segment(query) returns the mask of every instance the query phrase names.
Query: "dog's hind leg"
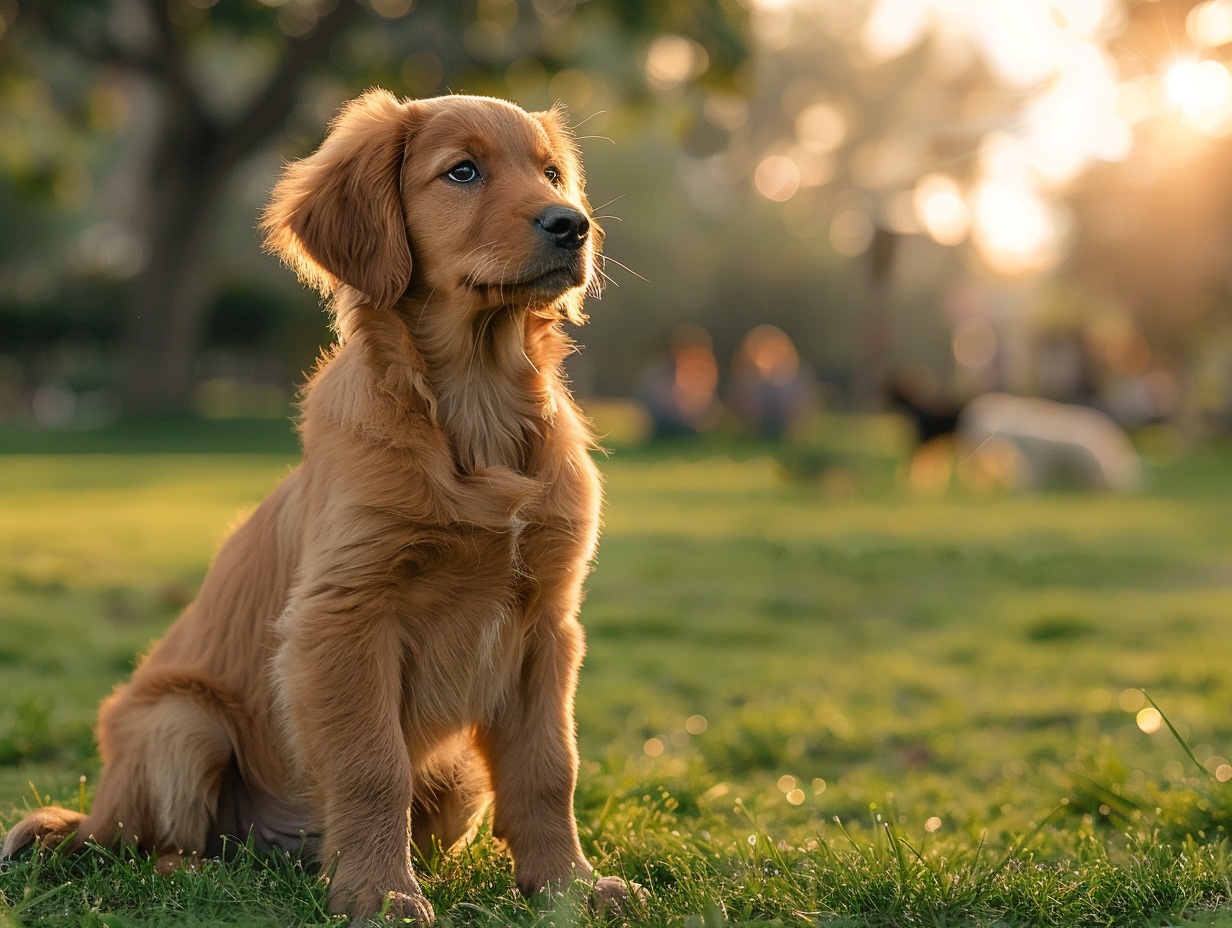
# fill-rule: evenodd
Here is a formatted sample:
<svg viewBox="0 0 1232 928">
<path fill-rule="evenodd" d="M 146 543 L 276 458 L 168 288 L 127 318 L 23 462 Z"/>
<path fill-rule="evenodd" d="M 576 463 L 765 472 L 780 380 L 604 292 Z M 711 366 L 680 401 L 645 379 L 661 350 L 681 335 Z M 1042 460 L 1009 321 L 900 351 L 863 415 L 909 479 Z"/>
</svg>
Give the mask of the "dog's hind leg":
<svg viewBox="0 0 1232 928">
<path fill-rule="evenodd" d="M 215 817 L 222 780 L 233 753 L 231 738 L 216 716 L 187 694 L 171 692 L 146 700 L 123 690 L 105 704 L 100 714 L 100 745 L 105 764 L 92 810 L 78 828 L 77 844 L 92 840 L 108 845 L 120 840 L 163 855 L 200 854 L 205 850 L 211 821 Z"/>
<path fill-rule="evenodd" d="M 90 840 L 107 846 L 122 841 L 164 854 L 200 853 L 205 849 L 210 823 L 216 810 L 221 781 L 233 749 L 223 725 L 187 695 L 167 694 L 146 702 L 135 699 L 130 689 L 123 689 L 105 703 L 100 714 L 100 742 L 105 764 L 91 812 L 87 815 L 54 806 L 35 810 L 8 832 L 0 856 L 13 856 L 34 843 L 51 847 L 75 835 L 74 846 L 79 848 Z"/>
</svg>

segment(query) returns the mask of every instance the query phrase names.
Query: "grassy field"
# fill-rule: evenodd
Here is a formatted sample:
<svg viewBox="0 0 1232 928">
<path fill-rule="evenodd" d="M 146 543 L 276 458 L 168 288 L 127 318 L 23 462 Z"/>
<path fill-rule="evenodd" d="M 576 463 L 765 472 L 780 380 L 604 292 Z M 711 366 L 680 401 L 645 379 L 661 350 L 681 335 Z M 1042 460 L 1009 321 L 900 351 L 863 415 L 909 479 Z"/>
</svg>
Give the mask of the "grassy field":
<svg viewBox="0 0 1232 928">
<path fill-rule="evenodd" d="M 717 444 L 618 450 L 601 463 L 609 487 L 605 535 L 584 613 L 590 647 L 577 708 L 584 765 L 576 804 L 587 850 L 605 871 L 628 874 L 651 891 L 634 924 L 1008 925 L 1232 926 L 1232 647 L 1232 447 L 1211 447 L 1152 461 L 1150 487 L 1131 498 L 1070 494 L 914 497 L 895 479 L 895 431 L 887 421 L 833 419 L 795 450 Z M 0 474 L 0 829 L 46 796 L 74 806 L 98 776 L 90 727 L 96 705 L 196 591 L 216 544 L 238 515 L 268 492 L 296 459 L 284 432 L 129 433 L 58 441 L 1 435 Z M 237 860 L 163 878 L 127 855 L 23 857 L 0 872 L 0 926 L 325 925 L 322 886 L 296 863 L 241 853 Z M 444 924 L 585 924 L 590 918 L 576 895 L 527 903 L 517 898 L 506 861 L 484 836 L 460 859 L 423 861 L 426 890 Z"/>
</svg>

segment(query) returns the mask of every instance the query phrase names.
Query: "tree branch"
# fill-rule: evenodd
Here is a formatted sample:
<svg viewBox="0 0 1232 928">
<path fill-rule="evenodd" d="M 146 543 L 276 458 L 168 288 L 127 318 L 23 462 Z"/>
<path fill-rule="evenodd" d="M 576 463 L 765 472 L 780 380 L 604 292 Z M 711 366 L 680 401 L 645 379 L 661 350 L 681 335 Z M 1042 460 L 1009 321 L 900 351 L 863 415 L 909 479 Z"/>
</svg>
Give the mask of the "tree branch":
<svg viewBox="0 0 1232 928">
<path fill-rule="evenodd" d="M 171 92 L 177 105 L 195 125 L 206 125 L 206 117 L 200 93 L 186 66 L 184 48 L 169 16 L 166 0 L 143 0 L 135 9 L 144 16 L 153 40 L 141 42 L 142 47 L 115 34 L 115 29 L 108 20 L 108 13 L 114 4 L 101 4 L 94 12 L 97 19 L 80 22 L 78 18 L 44 0 L 29 5 L 21 12 L 32 27 L 46 35 L 49 40 L 94 65 L 116 65 L 139 72 Z"/>
<path fill-rule="evenodd" d="M 144 0 L 149 22 L 154 32 L 155 46 L 151 57 L 157 69 L 157 73 L 171 90 L 178 103 L 188 108 L 191 114 L 191 122 L 195 125 L 202 125 L 205 121 L 205 113 L 200 94 L 186 66 L 184 49 L 169 15 L 167 0 Z"/>
<path fill-rule="evenodd" d="M 78 21 L 59 15 L 50 2 L 28 4 L 21 11 L 22 23 L 37 32 L 41 32 L 53 43 L 63 47 L 91 64 L 115 64 L 152 74 L 158 74 L 158 64 L 151 55 L 117 42 L 102 29 L 77 29 Z"/>
<path fill-rule="evenodd" d="M 306 78 L 328 50 L 334 39 L 347 28 L 362 9 L 354 0 L 339 0 L 336 6 L 321 18 L 313 29 L 303 36 L 288 40 L 278 65 L 236 119 L 222 128 L 217 157 L 224 168 L 233 165 L 261 146 L 284 122 L 296 104 Z"/>
</svg>

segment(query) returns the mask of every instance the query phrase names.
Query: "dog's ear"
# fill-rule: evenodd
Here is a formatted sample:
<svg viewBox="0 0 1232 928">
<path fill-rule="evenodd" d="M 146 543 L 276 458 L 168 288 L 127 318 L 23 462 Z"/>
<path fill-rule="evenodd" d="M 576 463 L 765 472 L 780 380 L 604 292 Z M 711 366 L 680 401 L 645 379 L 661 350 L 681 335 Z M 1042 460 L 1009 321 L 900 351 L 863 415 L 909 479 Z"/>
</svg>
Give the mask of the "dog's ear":
<svg viewBox="0 0 1232 928">
<path fill-rule="evenodd" d="M 587 285 L 579 292 L 566 296 L 565 317 L 571 324 L 580 325 L 588 319 L 583 309 L 584 298 L 588 294 L 600 299 L 603 288 L 603 277 L 598 268 L 603 240 L 603 231 L 595 219 L 585 193 L 585 180 L 579 148 L 568 122 L 568 111 L 559 101 L 551 110 L 531 114 L 543 127 L 557 161 L 556 167 L 562 173 L 565 183 L 564 194 L 590 216 L 593 257 Z"/>
<path fill-rule="evenodd" d="M 406 144 L 411 125 L 411 109 L 384 90 L 373 89 L 347 104 L 333 121 L 325 141 L 313 155 L 286 166 L 260 221 L 267 249 L 281 257 L 307 283 L 326 295 L 335 291 L 341 282 L 361 292 L 377 305 L 390 305 L 405 292 L 411 278 L 411 255 L 401 201 L 400 180 Z"/>
</svg>

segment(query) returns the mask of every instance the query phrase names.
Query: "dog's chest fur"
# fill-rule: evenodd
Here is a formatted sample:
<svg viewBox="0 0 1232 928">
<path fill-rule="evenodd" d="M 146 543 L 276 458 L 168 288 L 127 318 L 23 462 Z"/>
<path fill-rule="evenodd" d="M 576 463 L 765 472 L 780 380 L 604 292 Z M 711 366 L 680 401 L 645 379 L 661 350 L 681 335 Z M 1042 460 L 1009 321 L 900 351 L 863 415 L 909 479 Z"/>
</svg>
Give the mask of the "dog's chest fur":
<svg viewBox="0 0 1232 928">
<path fill-rule="evenodd" d="M 538 606 L 541 591 L 563 585 L 562 579 L 585 571 L 595 548 L 598 517 L 597 478 L 585 450 L 586 435 L 565 395 L 558 405 L 542 393 L 537 404 L 524 390 L 468 389 L 469 405 L 456 405 L 440 396 L 432 423 L 426 414 L 407 426 L 417 430 L 417 452 L 367 447 L 357 455 L 358 431 L 344 445 L 336 442 L 339 431 L 330 427 L 324 447 L 317 448 L 315 422 L 320 418 L 372 421 L 368 405 L 386 393 L 368 388 L 354 392 L 351 377 L 364 366 L 354 350 L 341 352 L 318 375 L 308 391 L 304 434 L 308 463 L 320 454 L 323 475 L 347 474 L 347 481 L 321 496 L 334 499 L 340 508 L 322 516 L 321 523 L 363 523 L 346 517 L 344 511 L 383 509 L 378 537 L 353 539 L 364 563 L 350 569 L 380 581 L 387 616 L 399 626 L 402 645 L 404 731 L 427 747 L 461 729 L 493 719 L 519 679 L 528 647 L 539 637 L 556 635 L 551 623 L 565 620 L 563 613 L 545 614 Z M 560 460 L 562 447 L 569 462 L 562 472 L 545 470 L 539 459 Z M 402 487 L 400 504 L 391 506 L 390 484 Z M 556 443 L 556 453 L 541 456 L 535 451 L 546 442 Z M 524 385 L 526 368 L 511 366 Z"/>
<path fill-rule="evenodd" d="M 524 561 L 521 540 L 525 524 L 514 519 L 505 532 L 486 528 L 452 529 L 447 539 L 431 539 L 409 551 L 399 567 L 399 614 L 406 630 L 404 668 L 404 708 L 412 730 L 445 732 L 493 718 L 514 683 L 521 663 L 530 618 L 525 609 L 535 578 Z"/>
</svg>

